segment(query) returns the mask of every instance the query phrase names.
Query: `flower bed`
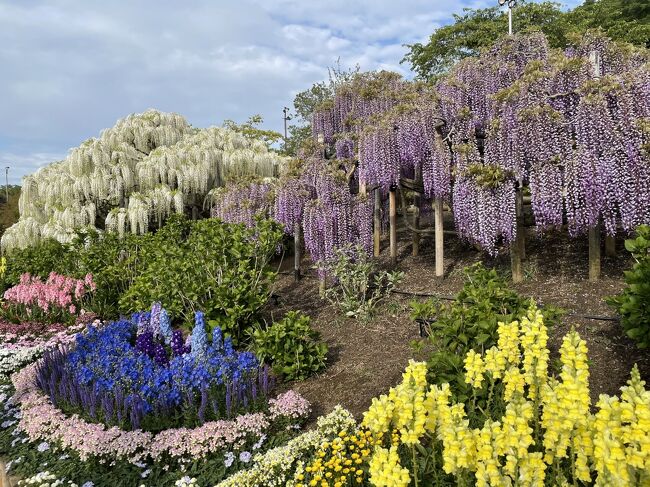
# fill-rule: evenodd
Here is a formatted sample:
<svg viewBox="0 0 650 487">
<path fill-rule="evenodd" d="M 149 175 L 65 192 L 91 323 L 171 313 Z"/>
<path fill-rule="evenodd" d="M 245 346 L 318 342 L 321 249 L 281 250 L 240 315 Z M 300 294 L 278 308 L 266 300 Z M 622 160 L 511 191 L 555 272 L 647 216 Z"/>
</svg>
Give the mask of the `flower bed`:
<svg viewBox="0 0 650 487">
<path fill-rule="evenodd" d="M 317 427 L 291 440 L 287 444 L 268 451 L 255 457 L 252 466 L 248 469 L 240 471 L 218 484 L 218 487 L 266 487 L 295 486 L 294 472 L 302 470 L 302 463 L 315 453 L 317 449 L 322 443 L 330 440 L 340 432 L 350 431 L 356 424 L 352 415 L 346 410 L 339 406 L 326 416 L 320 417 L 317 422 Z M 191 479 L 186 479 L 186 484 L 190 486 Z"/>
<path fill-rule="evenodd" d="M 249 465 L 255 454 L 284 443 L 293 437 L 310 411 L 309 403 L 297 393 L 290 391 L 268 399 L 272 381 L 252 353 L 234 351 L 231 341 L 215 328 L 209 341 L 202 315 L 198 313 L 193 333 L 185 340 L 179 330 L 172 330 L 166 313 L 157 305 L 150 312 L 137 314 L 130 319 L 105 324 L 94 322 L 71 343 L 49 350 L 37 361 L 12 375 L 13 393 L 3 392 L 0 397 L 5 409 L 0 415 L 0 453 L 12 457 L 11 469 L 30 478 L 81 483 L 91 479 L 95 486 L 112 484 L 115 478 L 146 479 L 154 485 L 167 485 L 176 481 L 187 471 L 203 485 L 213 484 Z M 139 423 L 155 426 L 146 431 L 132 417 L 142 413 Z M 46 463 L 48 467 L 34 477 L 35 467 Z M 123 426 L 116 425 L 120 407 Z M 177 427 L 164 426 L 176 421 Z M 159 405 L 166 400 L 166 409 Z M 181 394 L 173 394 L 175 387 Z"/>
<path fill-rule="evenodd" d="M 59 324 L 47 324 L 28 322 L 15 324 L 0 319 L 0 381 L 9 381 L 10 375 L 39 358 L 47 351 L 69 343 L 74 342 L 76 333 L 84 328 L 83 322 L 70 327 Z"/>
<path fill-rule="evenodd" d="M 109 459 L 121 459 L 131 462 L 188 457 L 196 459 L 224 449 L 240 450 L 256 443 L 274 426 L 292 424 L 305 418 L 309 412 L 309 403 L 292 390 L 271 400 L 269 412 L 247 413 L 232 419 L 206 422 L 197 428 L 172 428 L 164 430 L 157 434 L 140 430 L 129 431 L 86 421 L 77 415 L 67 416 L 52 404 L 49 399 L 35 384 L 39 364 L 35 362 L 14 375 L 15 399 L 20 409 L 19 429 L 26 434 L 31 441 L 42 441 L 59 444 L 66 449 L 74 450 L 82 461 L 94 456 Z"/>
<path fill-rule="evenodd" d="M 374 399 L 359 428 L 351 436 L 343 430 L 338 440 L 323 443 L 306 468 L 293 471 L 297 487 L 311 485 L 357 485 L 392 486 L 427 485 L 528 486 L 561 485 L 638 486 L 650 483 L 650 394 L 635 367 L 627 386 L 622 387 L 620 397 L 601 396 L 593 413 L 589 399 L 587 353 L 586 344 L 574 330 L 564 338 L 560 353 L 562 368 L 557 378 L 548 374 L 547 334 L 542 315 L 535 307 L 522 320 L 499 325 L 499 343 L 482 354 L 471 351 L 465 359 L 466 380 L 475 390 L 488 389 L 486 403 L 472 396 L 466 404 L 454 401 L 450 384 L 428 385 L 426 363 L 411 361 L 403 376 L 403 381 L 386 395 Z"/>
<path fill-rule="evenodd" d="M 55 323 L 59 322 L 73 323 L 76 317 L 81 311 L 81 305 L 88 294 L 93 292 L 96 288 L 92 275 L 88 274 L 84 279 L 76 279 L 51 272 L 46 282 L 39 277 L 32 276 L 28 273 L 21 275 L 19 284 L 8 289 L 4 294 L 4 303 L 2 307 L 2 314 L 11 320 L 19 322 L 31 320 L 40 322 Z"/>
<path fill-rule="evenodd" d="M 202 313 L 196 312 L 196 321 L 191 337 L 184 341 L 180 330 L 172 330 L 167 313 L 156 304 L 151 312 L 135 314 L 130 320 L 124 319 L 98 327 L 90 326 L 85 333 L 77 336 L 75 347 L 69 351 L 61 349 L 47 353 L 37 369 L 35 380 L 56 407 L 67 413 L 77 413 L 87 420 L 133 430 L 159 431 L 173 427 L 194 427 L 211 420 L 233 417 L 240 413 L 265 409 L 273 381 L 267 368 L 260 365 L 253 353 L 234 351 L 230 338 L 223 338 L 219 327 L 215 327 L 209 343 Z"/>
</svg>

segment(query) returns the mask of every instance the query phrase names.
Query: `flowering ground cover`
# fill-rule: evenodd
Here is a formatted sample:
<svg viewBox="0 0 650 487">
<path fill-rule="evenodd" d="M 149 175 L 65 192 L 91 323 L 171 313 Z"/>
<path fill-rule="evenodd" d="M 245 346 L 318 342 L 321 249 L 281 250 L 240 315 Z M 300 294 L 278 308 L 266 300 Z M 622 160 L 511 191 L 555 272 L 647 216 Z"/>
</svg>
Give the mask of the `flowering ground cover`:
<svg viewBox="0 0 650 487">
<path fill-rule="evenodd" d="M 192 333 L 185 337 L 180 329 L 173 330 L 168 314 L 156 303 L 149 312 L 135 314 L 131 318 L 105 323 L 96 321 L 74 336 L 66 334 L 67 340 L 56 340 L 63 331 L 53 335 L 41 358 L 15 372 L 11 384 L 2 386 L 2 431 L 0 435 L 0 451 L 11 456 L 10 470 L 23 474 L 29 480 L 38 468 L 41 474 L 33 482 L 53 481 L 110 485 L 117 475 L 134 485 L 144 479 L 156 485 L 174 483 L 186 470 L 203 483 L 214 483 L 248 465 L 253 455 L 283 443 L 292 437 L 310 412 L 310 404 L 293 390 L 271 397 L 274 381 L 267 366 L 261 365 L 253 353 L 235 351 L 230 338 L 223 336 L 219 327 L 215 327 L 209 337 L 202 313 L 198 312 Z M 44 464 L 51 466 L 47 471 L 39 468 Z"/>
</svg>

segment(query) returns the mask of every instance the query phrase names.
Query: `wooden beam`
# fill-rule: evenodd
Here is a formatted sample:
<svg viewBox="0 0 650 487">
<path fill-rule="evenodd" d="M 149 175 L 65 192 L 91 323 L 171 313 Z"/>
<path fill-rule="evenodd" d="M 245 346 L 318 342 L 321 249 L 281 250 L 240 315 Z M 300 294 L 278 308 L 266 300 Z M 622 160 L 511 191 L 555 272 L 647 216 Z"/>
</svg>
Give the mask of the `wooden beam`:
<svg viewBox="0 0 650 487">
<path fill-rule="evenodd" d="M 520 257 L 522 261 L 526 259 L 526 232 L 524 218 L 524 201 L 523 188 L 521 182 L 519 188 L 517 195 L 518 201 L 517 228 L 517 238 L 518 240 Z"/>
<path fill-rule="evenodd" d="M 435 272 L 437 277 L 442 277 L 444 274 L 444 240 L 443 219 L 444 215 L 443 204 L 443 200 L 439 198 L 434 200 L 434 216 L 435 238 Z"/>
<path fill-rule="evenodd" d="M 397 260 L 397 217 L 396 219 L 397 211 L 396 188 L 391 188 L 389 192 L 389 224 L 390 246 L 390 250 L 391 264 L 396 266 Z"/>
<path fill-rule="evenodd" d="M 421 199 L 419 193 L 416 193 L 414 197 L 413 203 L 414 207 L 413 222 L 413 226 L 415 229 L 419 229 L 420 215 L 420 205 Z M 418 256 L 419 252 L 420 234 L 416 232 L 412 232 L 412 256 Z M 415 177 L 416 181 L 421 182 L 422 178 L 421 174 L 422 170 L 421 166 L 417 166 L 415 170 Z"/>
<path fill-rule="evenodd" d="M 589 281 L 596 281 L 600 278 L 601 270 L 601 252 L 600 248 L 601 244 L 601 238 L 600 223 L 594 228 L 589 228 Z"/>
<path fill-rule="evenodd" d="M 522 245 L 521 240 L 523 240 L 522 209 L 523 200 L 517 193 L 516 200 L 516 237 L 514 242 L 511 242 L 510 249 L 512 279 L 514 283 L 519 283 L 523 281 L 522 250 L 523 245 Z M 520 193 L 522 189 L 518 189 L 518 193 Z"/>
<path fill-rule="evenodd" d="M 381 226 L 381 218 L 380 214 L 381 210 L 381 198 L 380 191 L 378 188 L 374 190 L 374 208 L 373 219 L 374 223 L 373 232 L 373 240 L 374 256 L 379 258 L 380 252 Z"/>
<path fill-rule="evenodd" d="M 299 281 L 301 277 L 301 270 L 300 266 L 301 262 L 301 228 L 299 223 L 295 223 L 294 228 L 294 277 L 295 281 Z"/>
<path fill-rule="evenodd" d="M 605 238 L 605 252 L 606 256 L 612 257 L 616 256 L 616 237 L 614 236 L 606 235 Z"/>
</svg>

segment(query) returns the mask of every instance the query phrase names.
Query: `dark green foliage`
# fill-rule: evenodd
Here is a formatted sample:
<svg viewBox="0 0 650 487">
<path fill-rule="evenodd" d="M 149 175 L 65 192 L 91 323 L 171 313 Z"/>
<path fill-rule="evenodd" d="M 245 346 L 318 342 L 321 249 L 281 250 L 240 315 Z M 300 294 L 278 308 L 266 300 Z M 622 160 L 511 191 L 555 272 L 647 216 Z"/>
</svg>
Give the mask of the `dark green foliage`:
<svg viewBox="0 0 650 487">
<path fill-rule="evenodd" d="M 69 245 L 63 245 L 53 240 L 47 240 L 23 250 L 15 250 L 7 258 L 6 286 L 17 284 L 20 274 L 27 272 L 45 277 L 52 271 L 75 277 L 82 277 L 91 272 L 98 288 L 87 308 L 106 319 L 116 318 L 121 313 L 129 313 L 149 308 L 153 302 L 159 301 L 172 317 L 191 324 L 195 310 L 201 310 L 212 324 L 217 324 L 236 341 L 241 338 L 243 329 L 251 324 L 260 308 L 267 302 L 275 273 L 269 270 L 268 263 L 275 254 L 283 235 L 280 225 L 268 220 L 260 220 L 254 229 L 247 229 L 243 225 L 227 224 L 213 218 L 193 222 L 181 215 L 174 215 L 156 234 L 126 235 L 122 238 L 115 234 L 101 234 L 95 231 L 82 233 Z"/>
<path fill-rule="evenodd" d="M 568 12 L 562 11 L 560 3 L 546 1 L 538 3 L 520 1 L 513 14 L 513 27 L 516 33 L 540 29 L 547 36 L 551 47 L 563 48 L 567 46 L 568 40 L 575 34 L 581 35 L 589 29 L 602 29 L 606 35 L 614 40 L 628 42 L 638 46 L 650 47 L 650 4 L 645 0 L 587 0 L 583 4 Z M 462 15 L 454 15 L 454 23 L 439 28 L 430 36 L 428 44 L 419 43 L 408 46 L 410 50 L 402 60 L 411 63 L 411 69 L 422 79 L 432 80 L 448 71 L 451 66 L 461 58 L 478 55 L 480 50 L 489 48 L 501 37 L 507 35 L 508 24 L 507 10 L 496 6 L 496 0 L 493 7 L 481 9 L 464 9 Z"/>
<path fill-rule="evenodd" d="M 236 341 L 242 338 L 242 332 L 266 302 L 270 294 L 270 285 L 276 275 L 268 267 L 268 263 L 275 253 L 283 235 L 280 225 L 269 220 L 259 220 L 255 228 L 247 229 L 244 225 L 226 224 L 215 219 L 207 219 L 190 223 L 188 234 L 183 224 L 174 220 L 171 227 L 166 226 L 159 232 L 150 237 L 150 241 L 137 254 L 139 270 L 133 282 L 120 299 L 120 309 L 126 313 L 148 308 L 156 300 L 174 317 L 181 317 L 186 323 L 191 323 L 196 310 L 204 311 L 207 320 L 214 321 Z"/>
<path fill-rule="evenodd" d="M 289 380 L 302 380 L 322 370 L 325 366 L 328 348 L 325 343 L 320 342 L 320 333 L 310 327 L 310 317 L 297 312 L 291 311 L 280 321 L 265 329 L 259 328 L 252 333 L 252 345 L 255 353 L 259 359 L 272 365 L 275 372 L 282 375 Z"/>
<path fill-rule="evenodd" d="M 636 341 L 639 348 L 646 348 L 650 346 L 650 226 L 642 225 L 637 228 L 636 237 L 625 241 L 626 249 L 631 252 L 635 262 L 631 270 L 625 272 L 625 279 L 627 286 L 619 296 L 609 298 L 607 302 L 615 308 L 621 317 L 621 324 L 626 334 L 631 338 Z"/>
<path fill-rule="evenodd" d="M 6 191 L 4 187 L 0 189 L 0 236 L 9 227 L 18 221 L 19 217 L 19 211 L 18 204 L 22 187 L 15 185 L 9 185 Z M 8 202 L 7 200 L 6 193 L 8 193 Z"/>
<path fill-rule="evenodd" d="M 5 289 L 14 285 L 18 284 L 21 274 L 26 273 L 46 279 L 51 272 L 55 272 L 66 275 L 71 275 L 76 274 L 76 261 L 72 256 L 68 246 L 60 243 L 53 239 L 46 239 L 32 246 L 11 252 L 7 257 L 7 268 L 4 277 Z"/>
<path fill-rule="evenodd" d="M 118 304 L 120 298 L 129 288 L 144 265 L 143 249 L 152 243 L 151 235 L 136 235 L 128 234 L 121 238 L 116 234 L 102 234 L 93 231 L 81 234 L 71 245 L 71 252 L 76 262 L 74 274 L 81 276 L 91 272 L 97 288 L 89 305 L 90 310 L 105 318 L 118 317 L 120 310 Z"/>
<path fill-rule="evenodd" d="M 436 351 L 432 353 L 428 361 L 430 380 L 437 385 L 448 381 L 458 400 L 465 401 L 472 393 L 472 387 L 464 382 L 464 358 L 470 349 L 482 352 L 497 344 L 498 335 L 497 331 L 499 322 L 510 322 L 525 314 L 531 304 L 531 300 L 520 296 L 508 286 L 505 280 L 499 276 L 494 269 L 488 270 L 480 263 L 465 269 L 466 279 L 463 288 L 451 303 L 439 303 L 432 301 L 424 306 L 412 307 L 414 317 L 423 319 L 422 312 L 435 312 L 426 318 L 431 318 L 429 341 Z"/>
</svg>

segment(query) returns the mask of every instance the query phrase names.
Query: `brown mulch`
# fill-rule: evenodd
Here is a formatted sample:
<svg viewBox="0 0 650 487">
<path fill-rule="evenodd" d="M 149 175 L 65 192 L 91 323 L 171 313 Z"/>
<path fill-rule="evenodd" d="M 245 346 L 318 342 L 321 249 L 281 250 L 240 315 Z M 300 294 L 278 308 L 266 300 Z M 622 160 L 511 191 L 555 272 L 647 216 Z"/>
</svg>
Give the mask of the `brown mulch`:
<svg viewBox="0 0 650 487">
<path fill-rule="evenodd" d="M 360 417 L 373 399 L 399 382 L 402 373 L 410 358 L 423 359 L 410 347 L 410 342 L 419 337 L 417 325 L 409 318 L 408 301 L 423 298 L 394 293 L 383 302 L 373 319 L 366 324 L 343 316 L 338 310 L 319 298 L 318 283 L 312 272 L 296 283 L 290 273 L 280 275 L 275 287 L 279 302 L 267 310 L 269 319 L 278 319 L 288 310 L 300 310 L 312 317 L 312 324 L 322 335 L 329 347 L 328 366 L 321 374 L 304 381 L 287 384 L 305 396 L 313 405 L 313 417 L 329 412 L 338 403 Z M 589 346 L 591 396 L 594 404 L 600 394 L 616 394 L 629 378 L 630 369 L 636 362 L 644 379 L 650 379 L 650 354 L 639 349 L 624 335 L 618 321 L 594 319 L 590 317 L 616 317 L 615 312 L 603 301 L 606 297 L 618 293 L 623 287 L 623 271 L 631 266 L 631 260 L 619 238 L 616 257 L 602 257 L 602 278 L 597 282 L 589 282 L 587 272 L 587 238 L 572 239 L 563 234 L 537 236 L 531 233 L 527 240 L 524 283 L 512 286 L 523 295 L 532 296 L 539 304 L 556 306 L 566 311 L 559 324 L 549 330 L 549 346 L 555 357 L 565 334 L 574 326 Z M 447 235 L 445 243 L 445 276 L 441 279 L 435 278 L 433 241 L 423 239 L 418 257 L 411 256 L 410 236 L 400 231 L 397 269 L 406 274 L 398 290 L 416 293 L 452 296 L 461 289 L 463 281 L 463 268 L 479 260 L 509 277 L 510 263 L 508 253 L 493 259 Z M 381 266 L 390 269 L 387 249 L 382 247 Z M 281 267 L 289 271 L 291 263 L 287 258 Z M 306 259 L 302 266 L 309 267 Z"/>
</svg>

